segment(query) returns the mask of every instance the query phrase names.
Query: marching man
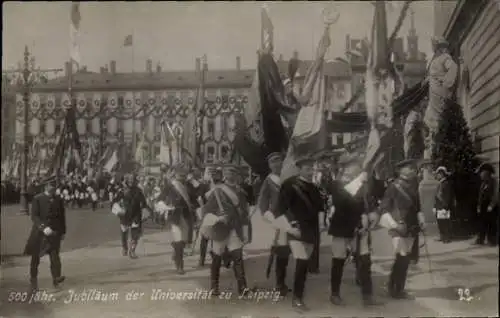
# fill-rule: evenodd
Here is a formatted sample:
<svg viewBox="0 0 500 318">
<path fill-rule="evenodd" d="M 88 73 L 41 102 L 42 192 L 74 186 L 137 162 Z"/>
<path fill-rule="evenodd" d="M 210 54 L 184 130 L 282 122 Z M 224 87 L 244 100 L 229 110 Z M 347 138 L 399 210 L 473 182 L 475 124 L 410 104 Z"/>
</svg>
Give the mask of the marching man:
<svg viewBox="0 0 500 318">
<path fill-rule="evenodd" d="M 268 157 L 268 162 L 271 172 L 264 181 L 261 187 L 258 199 L 257 206 L 263 216 L 267 221 L 272 222 L 275 218 L 275 211 L 272 210 L 276 206 L 279 194 L 281 181 L 280 178 L 280 174 L 282 167 L 282 155 L 279 153 L 271 153 Z M 271 251 L 275 255 L 276 259 L 275 269 L 276 287 L 280 292 L 280 296 L 285 296 L 289 289 L 285 282 L 290 253 L 291 253 L 290 248 L 288 245 L 287 234 L 284 230 L 277 229 L 276 228 Z"/>
<path fill-rule="evenodd" d="M 404 160 L 397 165 L 398 170 L 398 177 L 388 186 L 383 198 L 378 212 L 380 215 L 380 225 L 389 229 L 395 254 L 395 259 L 389 279 L 388 288 L 389 295 L 396 299 L 408 299 L 412 297 L 405 291 L 405 287 L 408 269 L 410 262 L 410 253 L 416 238 L 419 232 L 424 229 L 425 225 L 424 215 L 420 210 L 420 201 L 418 189 L 418 182 L 417 167 L 414 160 Z M 374 211 L 370 215 L 372 220 L 376 219 Z"/>
<path fill-rule="evenodd" d="M 174 176 L 170 182 L 166 182 L 160 200 L 165 203 L 167 211 L 165 215 L 166 221 L 166 226 L 169 232 L 171 242 L 174 252 L 173 258 L 177 273 L 181 275 L 185 274 L 184 267 L 184 249 L 187 244 L 191 244 L 192 240 L 193 228 L 195 214 L 194 207 L 195 209 L 196 194 L 186 179 L 188 172 L 186 167 L 180 165 L 174 168 Z"/>
<path fill-rule="evenodd" d="M 208 197 L 207 202 L 202 208 L 203 220 L 202 225 L 200 230 L 201 234 L 213 241 L 212 251 L 213 257 L 211 268 L 211 288 L 214 295 L 220 295 L 219 284 L 220 270 L 222 263 L 222 257 L 226 249 L 230 253 L 233 264 L 233 268 L 240 296 L 248 290 L 244 267 L 243 254 L 243 246 L 249 242 L 249 226 L 250 222 L 248 212 L 248 203 L 246 198 L 246 194 L 238 184 L 239 174 L 237 167 L 232 166 L 228 166 L 223 169 L 224 177 L 224 183 L 215 187 L 210 193 Z"/>
<path fill-rule="evenodd" d="M 128 256 L 133 259 L 137 258 L 135 251 L 142 232 L 142 209 L 147 208 L 146 200 L 143 193 L 137 185 L 137 177 L 133 174 L 128 174 L 125 178 L 123 189 L 115 194 L 112 204 L 112 213 L 118 216 L 120 221 L 122 248 L 123 248 L 122 253 L 124 256 Z M 129 246 L 128 242 L 129 230 L 131 239 Z"/>
<path fill-rule="evenodd" d="M 295 163 L 299 169 L 299 176 L 291 177 L 283 182 L 281 186 L 276 209 L 276 213 L 277 217 L 274 223 L 278 227 L 286 230 L 292 255 L 296 259 L 295 276 L 292 305 L 298 309 L 303 310 L 308 310 L 303 301 L 306 278 L 307 278 L 309 260 L 312 254 L 315 242 L 317 241 L 320 234 L 320 222 L 323 228 L 324 214 L 324 204 L 323 199 L 319 190 L 312 182 L 314 171 L 314 159 L 310 156 L 298 159 Z"/>
<path fill-rule="evenodd" d="M 373 289 L 371 275 L 371 262 L 369 242 L 370 238 L 368 230 L 368 218 L 365 207 L 365 195 L 367 190 L 367 176 L 366 172 L 362 172 L 361 166 L 355 162 L 352 161 L 347 163 L 342 176 L 343 184 L 339 182 L 332 182 L 327 189 L 329 195 L 331 195 L 333 207 L 330 211 L 328 219 L 329 223 L 328 234 L 332 236 L 332 260 L 330 281 L 331 285 L 331 295 L 330 300 L 332 304 L 340 306 L 345 304 L 340 295 L 340 288 L 343 274 L 349 250 L 353 251 L 355 255 L 357 280 L 361 288 L 364 306 L 378 305 L 373 298 Z M 350 180 L 357 183 L 358 190 L 354 193 L 348 192 L 345 187 Z"/>
</svg>

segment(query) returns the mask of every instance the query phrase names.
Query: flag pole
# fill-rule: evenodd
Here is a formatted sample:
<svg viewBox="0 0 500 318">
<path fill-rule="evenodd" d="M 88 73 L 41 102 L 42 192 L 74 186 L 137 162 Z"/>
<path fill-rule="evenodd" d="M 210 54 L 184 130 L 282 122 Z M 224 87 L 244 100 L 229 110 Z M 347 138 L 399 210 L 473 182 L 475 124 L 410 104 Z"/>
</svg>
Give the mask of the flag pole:
<svg viewBox="0 0 500 318">
<path fill-rule="evenodd" d="M 132 107 L 133 114 L 132 119 L 132 150 L 133 148 L 136 152 L 137 143 L 136 128 L 135 100 L 135 96 L 133 96 Z M 131 32 L 132 41 L 131 44 L 131 57 L 132 69 L 132 73 L 135 73 L 134 54 L 134 29 L 132 29 Z"/>
</svg>

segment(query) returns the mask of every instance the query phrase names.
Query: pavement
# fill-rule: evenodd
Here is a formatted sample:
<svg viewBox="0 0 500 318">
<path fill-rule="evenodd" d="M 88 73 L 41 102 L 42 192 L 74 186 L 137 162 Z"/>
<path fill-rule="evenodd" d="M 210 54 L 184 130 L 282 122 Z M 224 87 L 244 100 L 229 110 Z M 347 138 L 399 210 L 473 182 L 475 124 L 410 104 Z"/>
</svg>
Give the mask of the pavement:
<svg viewBox="0 0 500 318">
<path fill-rule="evenodd" d="M 108 317 L 132 318 L 177 317 L 300 317 L 305 316 L 292 310 L 290 297 L 278 298 L 271 291 L 275 278 L 266 279 L 265 270 L 272 233 L 269 226 L 256 214 L 252 220 L 255 230 L 254 241 L 245 248 L 247 280 L 250 287 L 256 287 L 260 293 L 240 299 L 234 292 L 236 288 L 232 270 L 223 269 L 221 275 L 221 289 L 227 292 L 220 298 L 209 295 L 209 268 L 196 268 L 198 255 L 187 257 L 185 266 L 187 273 L 183 276 L 175 275 L 171 258 L 171 249 L 165 232 L 150 226 L 137 248 L 139 259 L 133 260 L 122 256 L 117 231 L 118 224 L 109 211 L 96 211 L 94 216 L 99 224 L 105 224 L 106 231 L 93 229 L 86 224 L 76 226 L 78 218 L 74 216 L 75 225 L 70 229 L 90 233 L 92 244 L 82 242 L 62 252 L 63 271 L 67 278 L 62 290 L 56 291 L 50 287 L 51 283 L 48 258 L 44 258 L 40 266 L 40 288 L 45 290 L 32 298 L 27 294 L 29 258 L 12 256 L 2 265 L 0 296 L 0 317 L 45 317 L 49 318 Z M 385 303 L 380 307 L 364 308 L 361 304 L 360 290 L 354 283 L 354 265 L 346 265 L 341 292 L 347 305 L 343 307 L 335 307 L 328 302 L 330 262 L 329 238 L 325 236 L 322 242 L 319 274 L 308 276 L 305 301 L 312 310 L 305 315 L 313 317 L 338 316 L 382 316 L 386 317 L 421 316 L 498 316 L 498 249 L 491 247 L 472 247 L 469 241 L 461 241 L 444 244 L 435 242 L 436 227 L 430 225 L 428 230 L 427 247 L 431 264 L 431 275 L 424 247 L 419 265 L 411 266 L 407 286 L 416 300 L 393 300 L 386 297 L 385 284 L 392 262 L 392 253 L 388 235 L 384 230 L 374 231 L 373 236 L 373 278 L 375 295 Z M 288 285 L 292 287 L 294 266 L 292 261 L 289 267 Z M 1 246 L 10 245 L 12 240 L 4 235 Z M 461 289 L 463 297 L 459 295 Z"/>
</svg>

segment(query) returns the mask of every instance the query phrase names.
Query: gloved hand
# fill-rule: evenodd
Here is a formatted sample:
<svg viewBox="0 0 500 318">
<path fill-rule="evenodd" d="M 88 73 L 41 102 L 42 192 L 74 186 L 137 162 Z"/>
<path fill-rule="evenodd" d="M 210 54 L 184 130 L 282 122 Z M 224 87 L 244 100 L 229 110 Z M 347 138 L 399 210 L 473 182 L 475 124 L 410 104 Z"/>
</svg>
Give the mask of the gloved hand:
<svg viewBox="0 0 500 318">
<path fill-rule="evenodd" d="M 369 224 L 368 215 L 364 214 L 361 217 L 361 226 L 363 231 L 364 231 L 368 230 L 369 226 Z"/>
<path fill-rule="evenodd" d="M 422 231 L 424 231 L 426 226 L 425 219 L 423 212 L 419 212 L 417 215 L 419 223 L 419 225 Z"/>
<path fill-rule="evenodd" d="M 43 233 L 47 236 L 49 236 L 53 234 L 53 230 L 49 227 L 45 227 L 43 230 Z"/>
</svg>

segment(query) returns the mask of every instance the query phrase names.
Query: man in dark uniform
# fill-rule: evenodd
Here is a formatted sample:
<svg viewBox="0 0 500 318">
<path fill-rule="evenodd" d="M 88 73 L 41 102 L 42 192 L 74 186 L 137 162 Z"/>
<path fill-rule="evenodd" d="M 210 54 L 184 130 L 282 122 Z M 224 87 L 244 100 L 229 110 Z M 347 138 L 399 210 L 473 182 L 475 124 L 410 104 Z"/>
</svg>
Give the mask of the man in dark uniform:
<svg viewBox="0 0 500 318">
<path fill-rule="evenodd" d="M 413 160 L 404 160 L 397 165 L 398 173 L 397 178 L 388 186 L 378 212 L 380 219 L 380 225 L 388 229 L 391 237 L 395 255 L 395 259 L 388 282 L 388 291 L 390 296 L 396 299 L 408 299 L 412 297 L 406 293 L 405 288 L 407 273 L 410 262 L 410 255 L 416 237 L 420 231 L 424 229 L 425 223 L 424 215 L 420 210 L 420 201 L 418 187 L 417 163 Z M 372 220 L 376 218 L 373 212 L 369 215 Z"/>
<path fill-rule="evenodd" d="M 217 185 L 209 194 L 207 202 L 202 208 L 202 212 L 204 219 L 201 231 L 213 241 L 211 272 L 211 287 L 213 295 L 219 295 L 219 284 L 220 270 L 222 263 L 223 254 L 227 250 L 231 256 L 235 276 L 237 283 L 238 291 L 241 296 L 248 290 L 244 267 L 243 252 L 244 245 L 250 242 L 249 230 L 250 226 L 247 197 L 243 189 L 238 185 L 239 173 L 238 167 L 230 166 L 224 167 L 224 184 Z M 204 225 L 209 218 L 216 219 L 216 221 L 213 225 L 209 226 Z M 207 231 L 214 231 L 213 235 L 209 235 Z M 219 231 L 222 227 L 223 232 Z"/>
<path fill-rule="evenodd" d="M 495 246 L 497 243 L 498 236 L 496 228 L 498 224 L 498 183 L 493 176 L 495 172 L 494 167 L 488 163 L 484 163 L 478 169 L 481 179 L 481 184 L 479 192 L 477 212 L 479 220 L 479 227 L 478 236 L 475 245 L 483 245 L 487 236 L 490 245 Z"/>
<path fill-rule="evenodd" d="M 122 205 L 124 212 L 125 213 L 119 216 L 122 236 L 121 237 L 124 256 L 128 255 L 131 259 L 137 259 L 136 248 L 142 232 L 142 209 L 147 208 L 147 202 L 141 189 L 137 185 L 137 177 L 133 174 L 129 174 L 125 176 L 125 180 L 121 191 L 116 188 L 116 192 L 114 196 L 113 203 L 118 203 Z M 129 246 L 128 241 L 129 230 L 131 239 Z"/>
<path fill-rule="evenodd" d="M 450 172 L 443 166 L 439 166 L 435 172 L 436 178 L 439 182 L 436 192 L 435 197 L 435 201 L 433 211 L 437 220 L 440 236 L 439 241 L 442 241 L 444 243 L 451 243 L 451 215 L 454 203 L 453 191 L 452 187 L 451 182 L 448 178 Z"/>
<path fill-rule="evenodd" d="M 320 221 L 323 227 L 324 213 L 324 203 L 318 188 L 313 182 L 314 168 L 314 157 L 308 156 L 297 160 L 296 165 L 299 169 L 299 175 L 291 177 L 284 181 L 281 186 L 276 208 L 273 209 L 276 213 L 275 225 L 279 228 L 285 230 L 288 234 L 289 245 L 293 256 L 296 260 L 295 275 L 292 305 L 296 308 L 302 310 L 308 310 L 303 301 L 306 278 L 307 278 L 309 260 L 313 251 L 315 242 L 317 241 L 320 234 Z"/>
<path fill-rule="evenodd" d="M 40 263 L 40 259 L 43 255 L 48 254 L 50 258 L 50 268 L 54 287 L 58 287 L 65 279 L 61 274 L 60 246 L 66 232 L 66 224 L 64 203 L 59 197 L 55 195 L 56 183 L 56 179 L 50 179 L 45 185 L 44 192 L 35 196 L 32 202 L 31 215 L 33 225 L 24 251 L 26 255 L 31 255 L 30 272 L 30 282 L 33 290 L 38 289 L 38 268 Z"/>
<path fill-rule="evenodd" d="M 261 187 L 257 203 L 257 207 L 262 215 L 267 221 L 272 223 L 275 218 L 275 212 L 273 209 L 277 203 L 281 183 L 280 176 L 283 159 L 281 153 L 273 153 L 268 156 L 268 162 L 271 172 L 264 180 Z M 285 282 L 290 253 L 291 253 L 287 238 L 287 232 L 276 228 L 273 240 L 271 251 L 276 259 L 275 269 L 276 287 L 280 292 L 280 296 L 285 296 L 289 289 Z"/>
<path fill-rule="evenodd" d="M 367 173 L 362 171 L 361 165 L 353 161 L 343 163 L 345 166 L 342 177 L 342 182 L 333 181 L 327 189 L 332 201 L 332 207 L 329 212 L 329 233 L 332 237 L 332 244 L 331 291 L 330 301 L 334 304 L 340 306 L 345 304 L 340 295 L 340 288 L 344 267 L 349 251 L 353 252 L 356 268 L 356 280 L 361 289 L 364 305 L 369 306 L 378 304 L 373 298 L 373 288 L 371 274 L 370 237 L 367 211 L 373 211 L 371 199 L 374 194 L 370 189 L 372 180 L 367 177 Z M 345 188 L 348 184 L 349 191 Z M 351 182 L 355 183 L 355 188 Z"/>
</svg>

